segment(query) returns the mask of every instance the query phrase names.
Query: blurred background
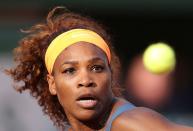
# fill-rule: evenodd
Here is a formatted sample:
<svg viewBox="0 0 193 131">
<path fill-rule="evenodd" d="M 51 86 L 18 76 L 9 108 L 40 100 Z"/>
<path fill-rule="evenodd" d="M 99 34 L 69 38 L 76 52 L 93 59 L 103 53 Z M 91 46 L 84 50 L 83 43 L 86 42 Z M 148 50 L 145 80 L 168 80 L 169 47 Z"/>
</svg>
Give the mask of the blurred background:
<svg viewBox="0 0 193 131">
<path fill-rule="evenodd" d="M 47 14 L 49 10 L 56 6 L 66 6 L 69 10 L 89 16 L 95 19 L 106 26 L 109 33 L 111 34 L 115 49 L 121 60 L 122 66 L 122 75 L 121 80 L 126 91 L 124 94 L 125 98 L 140 106 L 146 106 L 156 110 L 164 115 L 169 119 L 178 123 L 193 126 L 193 58 L 192 60 L 193 52 L 192 48 L 193 40 L 193 0 L 187 0 L 117 0 L 57 0 L 53 1 L 49 0 L 20 0 L 16 1 L 12 0 L 8 0 L 0 2 L 0 89 L 0 131 L 52 131 L 56 130 L 49 118 L 43 114 L 37 103 L 28 93 L 20 94 L 13 89 L 13 81 L 7 76 L 3 72 L 4 69 L 14 66 L 12 50 L 17 46 L 17 42 L 24 36 L 20 31 L 22 29 L 26 29 L 39 22 L 44 22 Z M 151 74 L 143 67 L 143 63 L 141 61 L 141 55 L 146 47 L 153 42 L 159 42 L 160 40 L 171 45 L 174 49 L 176 51 L 177 63 L 176 69 L 171 74 L 155 75 Z M 144 94 L 149 94 L 145 96 Z"/>
</svg>

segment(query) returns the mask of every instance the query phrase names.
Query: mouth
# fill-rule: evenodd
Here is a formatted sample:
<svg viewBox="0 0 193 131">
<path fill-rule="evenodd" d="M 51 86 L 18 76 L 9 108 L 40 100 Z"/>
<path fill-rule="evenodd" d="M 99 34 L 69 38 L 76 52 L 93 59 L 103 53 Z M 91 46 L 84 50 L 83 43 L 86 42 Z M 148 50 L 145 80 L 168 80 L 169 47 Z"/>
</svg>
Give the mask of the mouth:
<svg viewBox="0 0 193 131">
<path fill-rule="evenodd" d="M 96 106 L 98 102 L 97 98 L 95 98 L 97 97 L 91 94 L 84 94 L 80 96 L 79 96 L 77 100 L 76 101 L 79 106 L 86 109 L 91 109 L 95 107 L 96 107 Z"/>
</svg>

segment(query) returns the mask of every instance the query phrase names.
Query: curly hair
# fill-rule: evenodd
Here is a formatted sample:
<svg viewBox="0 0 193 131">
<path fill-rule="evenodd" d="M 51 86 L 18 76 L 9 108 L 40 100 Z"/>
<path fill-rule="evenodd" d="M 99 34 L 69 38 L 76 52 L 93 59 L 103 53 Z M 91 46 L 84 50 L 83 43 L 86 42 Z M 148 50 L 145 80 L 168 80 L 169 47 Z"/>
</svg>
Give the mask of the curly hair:
<svg viewBox="0 0 193 131">
<path fill-rule="evenodd" d="M 45 56 L 45 52 L 50 43 L 55 37 L 61 33 L 72 29 L 79 28 L 88 29 L 97 32 L 107 43 L 112 53 L 112 60 L 110 65 L 112 72 L 112 89 L 115 96 L 121 96 L 121 90 L 119 82 L 119 74 L 120 64 L 119 60 L 117 56 L 113 50 L 112 44 L 110 40 L 110 37 L 104 29 L 104 27 L 94 21 L 93 19 L 68 11 L 63 7 L 56 7 L 49 12 L 46 21 L 43 23 L 37 24 L 29 29 L 30 30 L 23 31 L 27 35 L 19 42 L 19 46 L 14 49 L 14 59 L 17 64 L 14 68 L 7 70 L 7 73 L 14 79 L 15 85 L 17 85 L 16 90 L 21 93 L 26 90 L 29 90 L 30 94 L 37 99 L 38 103 L 42 108 L 43 112 L 48 115 L 53 122 L 55 126 L 65 128 L 66 125 L 69 124 L 65 114 L 63 108 L 60 104 L 57 97 L 50 94 L 48 86 L 47 77 L 48 72 L 45 66 L 44 58 Z M 18 85 L 17 83 L 24 83 Z"/>
</svg>

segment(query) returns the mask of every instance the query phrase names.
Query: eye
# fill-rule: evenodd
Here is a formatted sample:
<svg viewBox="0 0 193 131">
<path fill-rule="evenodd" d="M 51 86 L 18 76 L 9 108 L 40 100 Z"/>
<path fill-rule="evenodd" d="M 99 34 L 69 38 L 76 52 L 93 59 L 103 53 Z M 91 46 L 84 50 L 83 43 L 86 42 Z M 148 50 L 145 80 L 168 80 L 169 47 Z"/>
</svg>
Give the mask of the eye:
<svg viewBox="0 0 193 131">
<path fill-rule="evenodd" d="M 76 68 L 67 68 L 62 72 L 65 74 L 74 74 L 76 70 L 74 69 Z"/>
<path fill-rule="evenodd" d="M 93 65 L 95 66 L 91 66 L 93 67 L 91 68 L 93 72 L 99 73 L 103 71 L 104 69 L 105 68 L 101 65 Z"/>
</svg>

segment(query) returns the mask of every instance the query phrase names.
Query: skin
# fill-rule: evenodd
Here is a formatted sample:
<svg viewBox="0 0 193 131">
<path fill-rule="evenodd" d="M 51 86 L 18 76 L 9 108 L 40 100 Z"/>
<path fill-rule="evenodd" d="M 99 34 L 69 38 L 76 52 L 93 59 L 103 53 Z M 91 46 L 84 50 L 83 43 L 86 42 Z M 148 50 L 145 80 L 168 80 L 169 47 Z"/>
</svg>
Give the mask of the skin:
<svg viewBox="0 0 193 131">
<path fill-rule="evenodd" d="M 118 107 L 126 103 L 126 101 L 122 99 L 114 98 L 111 87 L 112 79 L 112 75 L 108 60 L 104 52 L 99 48 L 91 44 L 84 42 L 80 42 L 70 46 L 63 51 L 58 57 L 55 62 L 53 69 L 53 73 L 47 75 L 47 81 L 48 79 L 50 93 L 53 95 L 57 95 L 59 101 L 63 108 L 71 126 L 70 131 L 89 131 L 98 130 L 105 131 L 105 124 Z M 112 126 L 111 130 L 114 131 L 148 131 L 152 130 L 169 131 L 193 131 L 193 128 L 177 125 L 169 121 L 159 114 L 147 108 L 137 107 L 132 110 L 124 112 L 114 120 Z M 79 97 L 83 95 L 89 95 L 96 97 L 97 103 L 88 108 L 89 107 L 83 107 L 77 102 Z"/>
</svg>

